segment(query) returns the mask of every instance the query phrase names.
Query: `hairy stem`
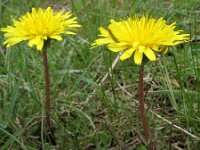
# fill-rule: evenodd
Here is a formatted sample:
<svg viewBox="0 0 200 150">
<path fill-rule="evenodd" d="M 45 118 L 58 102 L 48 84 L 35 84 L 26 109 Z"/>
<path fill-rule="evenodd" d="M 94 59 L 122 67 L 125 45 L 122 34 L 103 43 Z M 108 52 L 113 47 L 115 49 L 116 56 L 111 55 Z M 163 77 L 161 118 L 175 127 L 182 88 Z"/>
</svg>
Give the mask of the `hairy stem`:
<svg viewBox="0 0 200 150">
<path fill-rule="evenodd" d="M 50 130 L 51 127 L 50 118 L 50 111 L 51 107 L 50 98 L 50 86 L 49 73 L 48 62 L 47 51 L 48 43 L 45 43 L 45 45 L 43 51 L 43 57 L 45 72 L 45 80 L 46 96 L 46 104 L 45 102 L 46 110 L 46 122 Z"/>
<path fill-rule="evenodd" d="M 52 142 L 51 143 L 51 144 L 56 145 L 56 142 L 54 133 L 54 129 L 51 124 L 50 115 L 51 109 L 50 92 L 50 86 L 49 71 L 48 62 L 47 49 L 49 46 L 50 42 L 48 39 L 45 43 L 43 50 L 43 57 L 45 72 L 45 80 L 46 96 L 46 100 L 45 104 L 46 110 L 46 123 L 48 128 L 47 131 L 47 135 L 48 141 Z"/>
<path fill-rule="evenodd" d="M 148 125 L 147 117 L 146 115 L 145 108 L 144 93 L 144 83 L 143 79 L 144 73 L 144 63 L 142 63 L 140 67 L 139 74 L 138 92 L 139 94 L 139 110 L 141 122 L 144 130 L 145 136 L 147 141 L 149 140 L 150 132 Z"/>
</svg>

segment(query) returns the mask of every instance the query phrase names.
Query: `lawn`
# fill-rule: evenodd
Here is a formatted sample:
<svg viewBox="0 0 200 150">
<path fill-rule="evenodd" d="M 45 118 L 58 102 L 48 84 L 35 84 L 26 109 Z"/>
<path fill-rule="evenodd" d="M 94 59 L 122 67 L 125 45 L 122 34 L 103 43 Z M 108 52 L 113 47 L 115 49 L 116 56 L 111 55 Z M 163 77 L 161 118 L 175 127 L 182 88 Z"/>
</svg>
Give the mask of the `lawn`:
<svg viewBox="0 0 200 150">
<path fill-rule="evenodd" d="M 145 98 L 149 124 L 151 132 L 151 142 L 156 150 L 200 150 L 200 52 L 200 0 L 70 0 L 38 0 L 34 1 L 26 0 L 0 0 L 0 28 L 12 24 L 12 18 L 16 19 L 27 11 L 31 11 L 32 7 L 39 8 L 46 8 L 50 6 L 56 11 L 63 10 L 72 12 L 81 26 L 76 35 L 64 35 L 61 42 L 52 39 L 48 54 L 48 58 L 51 86 L 51 122 L 54 127 L 56 145 L 47 140 L 45 132 L 46 128 L 45 117 L 45 90 L 44 69 L 42 57 L 42 53 L 33 48 L 27 47 L 27 42 L 22 42 L 7 49 L 3 44 L 5 40 L 2 31 L 0 36 L 0 150 L 36 150 L 40 149 L 47 150 L 68 150 L 72 149 L 89 150 L 95 149 L 100 150 L 146 150 L 148 146 L 141 125 L 138 110 L 138 97 L 137 90 L 139 66 L 134 63 L 133 58 L 123 61 L 119 60 L 118 53 L 114 53 L 108 50 L 106 46 L 103 46 L 91 49 L 91 45 L 97 38 L 99 33 L 98 28 L 101 26 L 106 28 L 111 18 L 119 20 L 128 16 L 142 16 L 143 14 L 157 18 L 163 17 L 169 24 L 176 22 L 177 29 L 184 30 L 184 33 L 189 33 L 191 38 L 190 42 L 171 47 L 169 51 L 166 55 L 157 55 L 157 60 L 154 62 L 148 62 L 145 66 L 144 76 L 146 96 Z"/>
</svg>

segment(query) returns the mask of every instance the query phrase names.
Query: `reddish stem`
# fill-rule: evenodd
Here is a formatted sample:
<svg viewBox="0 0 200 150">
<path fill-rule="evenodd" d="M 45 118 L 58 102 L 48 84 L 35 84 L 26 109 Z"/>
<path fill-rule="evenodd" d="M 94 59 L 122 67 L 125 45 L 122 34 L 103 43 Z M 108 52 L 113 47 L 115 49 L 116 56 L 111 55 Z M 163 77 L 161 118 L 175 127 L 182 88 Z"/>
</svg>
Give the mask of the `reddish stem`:
<svg viewBox="0 0 200 150">
<path fill-rule="evenodd" d="M 50 86 L 49 73 L 48 64 L 47 49 L 46 47 L 48 46 L 46 44 L 43 51 L 43 57 L 45 72 L 45 80 L 46 96 L 46 104 L 45 102 L 46 110 L 46 122 L 50 130 L 51 127 L 50 120 Z"/>
<path fill-rule="evenodd" d="M 46 100 L 45 104 L 46 108 L 46 123 L 48 128 L 47 133 L 48 140 L 54 145 L 56 145 L 55 137 L 54 132 L 54 127 L 53 129 L 51 125 L 50 114 L 51 110 L 50 95 L 50 86 L 49 71 L 48 62 L 47 49 L 49 45 L 49 41 L 47 40 L 45 43 L 43 50 L 43 57 L 45 72 L 45 80 L 46 96 Z"/>
<path fill-rule="evenodd" d="M 147 141 L 149 140 L 150 132 L 148 125 L 147 117 L 146 115 L 145 108 L 144 93 L 144 83 L 143 78 L 144 74 L 143 76 L 144 72 L 144 63 L 142 63 L 140 67 L 139 74 L 138 93 L 139 91 L 139 109 L 141 122 L 144 130 L 145 136 Z"/>
</svg>

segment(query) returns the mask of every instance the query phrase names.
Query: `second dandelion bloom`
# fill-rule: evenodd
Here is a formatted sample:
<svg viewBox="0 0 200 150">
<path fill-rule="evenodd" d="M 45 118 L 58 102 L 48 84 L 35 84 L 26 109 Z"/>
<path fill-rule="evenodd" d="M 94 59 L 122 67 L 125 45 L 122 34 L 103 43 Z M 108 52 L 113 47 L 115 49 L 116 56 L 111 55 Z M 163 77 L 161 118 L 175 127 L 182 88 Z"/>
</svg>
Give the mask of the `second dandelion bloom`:
<svg viewBox="0 0 200 150">
<path fill-rule="evenodd" d="M 75 34 L 76 27 L 77 28 L 81 26 L 76 22 L 77 17 L 72 17 L 72 15 L 70 12 L 66 12 L 62 11 L 56 12 L 50 7 L 46 9 L 39 8 L 37 11 L 35 8 L 32 8 L 32 12 L 28 12 L 17 20 L 13 20 L 13 26 L 7 26 L 6 28 L 2 28 L 1 31 L 5 32 L 4 37 L 5 35 L 6 41 L 3 43 L 9 47 L 18 43 L 22 41 L 26 41 L 27 39 L 29 47 L 36 46 L 37 50 L 42 50 L 44 45 L 44 42 L 48 40 L 49 38 L 58 40 L 58 41 L 62 40 L 61 34 Z"/>
<path fill-rule="evenodd" d="M 151 61 L 155 61 L 156 57 L 155 53 L 166 53 L 169 46 L 172 46 L 189 41 L 189 34 L 182 34 L 182 30 L 175 30 L 176 27 L 174 23 L 167 25 L 165 20 L 162 18 L 159 19 L 149 18 L 145 16 L 140 17 L 134 16 L 136 17 L 130 17 L 126 20 L 122 20 L 118 22 L 112 19 L 111 19 L 107 29 L 100 27 L 100 33 L 99 38 L 91 45 L 94 47 L 106 44 L 108 47 L 108 49 L 114 52 L 118 52 L 123 51 L 120 57 L 121 61 L 130 58 L 133 54 L 134 62 L 139 65 L 143 62 L 144 55 Z"/>
</svg>

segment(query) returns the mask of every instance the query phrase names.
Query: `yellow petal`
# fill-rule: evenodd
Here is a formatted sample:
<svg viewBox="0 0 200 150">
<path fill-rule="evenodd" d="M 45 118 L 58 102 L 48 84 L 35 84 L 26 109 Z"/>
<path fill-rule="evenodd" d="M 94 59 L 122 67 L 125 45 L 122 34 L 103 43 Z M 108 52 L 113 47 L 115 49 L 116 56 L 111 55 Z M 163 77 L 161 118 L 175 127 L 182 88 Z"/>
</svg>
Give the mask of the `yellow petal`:
<svg viewBox="0 0 200 150">
<path fill-rule="evenodd" d="M 36 48 L 40 51 L 43 49 L 44 44 L 44 40 L 41 39 L 39 43 L 38 43 Z"/>
<path fill-rule="evenodd" d="M 126 51 L 122 53 L 120 57 L 120 60 L 124 60 L 130 58 L 131 57 L 133 53 L 136 49 L 132 48 L 126 50 L 124 50 Z"/>
<path fill-rule="evenodd" d="M 28 46 L 29 45 L 31 47 L 35 45 L 37 46 L 35 47 L 39 50 L 43 50 L 42 49 L 44 45 L 44 41 L 40 36 L 36 36 L 38 37 L 35 37 L 29 40 Z"/>
<path fill-rule="evenodd" d="M 70 31 L 66 31 L 68 32 L 65 32 L 65 34 L 73 35 L 77 34 L 75 33 Z"/>
<path fill-rule="evenodd" d="M 105 37 L 109 37 L 109 33 L 108 30 L 104 29 L 106 28 L 100 27 L 99 30 L 101 34 L 99 36 Z"/>
<path fill-rule="evenodd" d="M 50 38 L 55 39 L 59 41 L 63 40 L 61 39 L 63 38 L 59 35 L 51 35 Z"/>
<path fill-rule="evenodd" d="M 159 51 L 159 47 L 157 45 L 153 45 L 155 46 L 152 46 L 152 49 L 156 51 Z"/>
<path fill-rule="evenodd" d="M 118 52 L 122 50 L 129 48 L 128 47 L 127 43 L 112 43 L 108 45 L 108 49 L 114 52 Z"/>
<path fill-rule="evenodd" d="M 98 46 L 106 44 L 113 43 L 113 41 L 107 38 L 101 38 L 99 39 L 98 39 L 94 42 L 96 46 Z"/>
<path fill-rule="evenodd" d="M 143 53 L 142 53 L 138 50 L 136 50 L 134 54 L 134 62 L 139 65 L 141 65 L 143 57 Z"/>
<path fill-rule="evenodd" d="M 132 45 L 134 48 L 138 47 L 139 43 L 140 42 L 135 41 Z"/>
<path fill-rule="evenodd" d="M 167 48 L 166 46 L 162 48 L 161 51 L 162 54 L 166 54 L 168 51 L 168 46 Z"/>
<path fill-rule="evenodd" d="M 145 47 L 143 46 L 139 46 L 139 50 L 141 54 L 142 53 L 145 51 Z"/>
<path fill-rule="evenodd" d="M 156 58 L 155 54 L 151 49 L 147 47 L 144 51 L 144 53 L 149 60 L 154 61 L 156 60 Z"/>
<path fill-rule="evenodd" d="M 40 41 L 40 37 L 36 36 L 38 37 L 34 37 L 30 39 L 29 38 L 29 42 L 28 44 L 31 48 L 34 44 L 35 45 Z"/>
</svg>

